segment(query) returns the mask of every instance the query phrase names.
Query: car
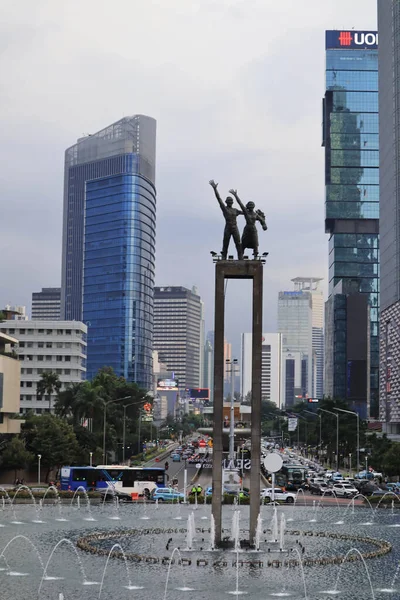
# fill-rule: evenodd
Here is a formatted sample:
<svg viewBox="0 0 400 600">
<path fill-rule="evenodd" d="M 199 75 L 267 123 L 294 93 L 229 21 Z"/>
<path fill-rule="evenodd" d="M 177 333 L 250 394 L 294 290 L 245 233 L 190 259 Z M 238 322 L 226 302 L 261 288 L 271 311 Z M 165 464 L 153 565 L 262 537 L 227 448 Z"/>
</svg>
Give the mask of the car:
<svg viewBox="0 0 400 600">
<path fill-rule="evenodd" d="M 324 495 L 322 494 L 329 495 L 333 495 L 333 493 L 332 488 L 327 485 L 327 483 L 323 482 L 319 482 L 314 481 L 313 483 L 310 483 L 309 490 L 311 494 Z"/>
<path fill-rule="evenodd" d="M 370 481 L 366 480 L 363 484 L 358 486 L 358 492 L 363 495 L 365 496 L 369 496 L 376 492 L 375 496 L 376 495 L 383 495 L 385 492 L 377 485 L 372 481 Z"/>
<path fill-rule="evenodd" d="M 335 483 L 332 487 L 332 492 L 338 497 L 343 497 L 345 498 L 352 497 L 358 494 L 358 491 L 353 485 L 344 483 Z"/>
<path fill-rule="evenodd" d="M 393 492 L 397 494 L 400 494 L 400 489 L 399 484 L 393 483 L 387 483 L 385 486 L 387 490 Z"/>
<path fill-rule="evenodd" d="M 179 492 L 172 488 L 158 488 L 152 491 L 151 498 L 155 501 L 175 501 L 180 502 L 184 500 L 184 493 Z"/>
<path fill-rule="evenodd" d="M 274 490 L 272 488 L 264 488 L 260 493 L 261 498 L 266 502 L 271 502 L 272 498 L 272 493 L 274 492 L 274 499 L 278 501 L 283 501 L 289 504 L 294 502 L 296 498 L 296 494 L 289 492 L 284 491 L 280 488 L 274 488 Z"/>
<path fill-rule="evenodd" d="M 171 455 L 171 458 L 173 462 L 180 462 L 181 460 L 181 455 L 176 453 Z"/>
</svg>

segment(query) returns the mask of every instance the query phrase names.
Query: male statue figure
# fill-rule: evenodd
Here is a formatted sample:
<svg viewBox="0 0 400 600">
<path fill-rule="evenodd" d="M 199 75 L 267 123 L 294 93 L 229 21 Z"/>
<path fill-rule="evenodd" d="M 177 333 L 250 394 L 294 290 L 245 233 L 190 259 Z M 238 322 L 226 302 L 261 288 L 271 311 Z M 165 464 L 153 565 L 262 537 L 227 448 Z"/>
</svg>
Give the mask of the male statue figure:
<svg viewBox="0 0 400 600">
<path fill-rule="evenodd" d="M 223 245 L 221 255 L 222 259 L 226 260 L 231 236 L 232 236 L 237 250 L 238 260 L 243 260 L 243 253 L 239 231 L 237 225 L 237 216 L 242 215 L 244 213 L 233 207 L 233 199 L 228 196 L 224 205 L 217 189 L 218 183 L 215 183 L 214 180 L 210 180 L 210 184 L 213 189 L 226 221 L 225 230 L 224 228 Z"/>
</svg>

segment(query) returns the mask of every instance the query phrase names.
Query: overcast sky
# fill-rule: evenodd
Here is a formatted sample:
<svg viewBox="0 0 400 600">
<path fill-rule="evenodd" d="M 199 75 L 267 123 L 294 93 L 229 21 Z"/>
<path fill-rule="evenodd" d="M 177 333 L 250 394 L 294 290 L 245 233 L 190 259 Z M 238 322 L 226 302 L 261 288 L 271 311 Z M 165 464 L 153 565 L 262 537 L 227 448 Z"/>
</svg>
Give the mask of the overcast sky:
<svg viewBox="0 0 400 600">
<path fill-rule="evenodd" d="M 214 270 L 209 250 L 220 250 L 224 221 L 207 180 L 218 180 L 222 194 L 234 186 L 244 201 L 252 200 L 267 214 L 268 232 L 259 231 L 260 251 L 270 251 L 264 275 L 264 331 L 276 331 L 277 292 L 291 287 L 290 279 L 296 276 L 319 276 L 327 279 L 328 238 L 324 232 L 324 154 L 321 145 L 321 100 L 324 93 L 324 29 L 376 29 L 376 0 L 140 0 L 3 0 L 0 4 L 0 123 L 2 142 L 0 148 L 0 306 L 9 303 L 30 306 L 32 291 L 60 284 L 64 150 L 84 134 L 93 133 L 124 116 L 139 113 L 157 118 L 157 238 L 156 277 L 158 285 L 196 285 L 205 303 L 207 329 L 213 328 Z M 250 286 L 230 282 L 227 291 L 227 336 L 238 352 L 240 332 L 249 330 Z"/>
</svg>

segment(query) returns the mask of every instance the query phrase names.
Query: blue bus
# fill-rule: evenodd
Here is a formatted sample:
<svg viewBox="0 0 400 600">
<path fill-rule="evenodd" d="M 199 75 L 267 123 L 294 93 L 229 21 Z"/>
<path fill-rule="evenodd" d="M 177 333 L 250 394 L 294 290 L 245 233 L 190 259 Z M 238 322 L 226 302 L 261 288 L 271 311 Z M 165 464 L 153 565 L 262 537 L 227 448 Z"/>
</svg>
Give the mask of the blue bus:
<svg viewBox="0 0 400 600">
<path fill-rule="evenodd" d="M 120 465 L 100 465 L 98 466 L 65 466 L 61 468 L 60 478 L 61 490 L 66 490 L 75 491 L 79 488 L 83 488 L 87 491 L 105 491 L 109 488 L 121 495 L 132 497 L 132 494 L 143 495 L 150 495 L 152 491 L 158 487 L 167 487 L 165 467 L 131 467 Z"/>
</svg>

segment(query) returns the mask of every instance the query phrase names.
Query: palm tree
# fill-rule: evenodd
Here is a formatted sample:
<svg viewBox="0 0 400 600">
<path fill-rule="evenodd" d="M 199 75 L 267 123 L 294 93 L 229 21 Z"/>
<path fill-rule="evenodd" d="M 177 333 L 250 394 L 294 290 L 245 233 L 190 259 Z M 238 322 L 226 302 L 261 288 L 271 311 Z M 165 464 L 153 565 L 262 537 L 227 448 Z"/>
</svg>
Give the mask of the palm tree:
<svg viewBox="0 0 400 600">
<path fill-rule="evenodd" d="M 42 397 L 46 394 L 48 395 L 49 407 L 49 412 L 51 412 L 51 394 L 55 392 L 59 392 L 61 388 L 61 383 L 58 374 L 51 372 L 45 372 L 41 374 L 41 378 L 37 385 L 37 390 L 36 395 L 38 399 L 42 399 Z"/>
<path fill-rule="evenodd" d="M 80 403 L 80 396 L 84 382 L 73 382 L 75 383 L 69 384 L 67 388 L 59 393 L 55 402 L 54 407 L 56 415 L 62 418 L 66 418 L 71 417 L 74 425 L 78 425 L 80 416 L 78 413 L 78 406 Z"/>
</svg>

